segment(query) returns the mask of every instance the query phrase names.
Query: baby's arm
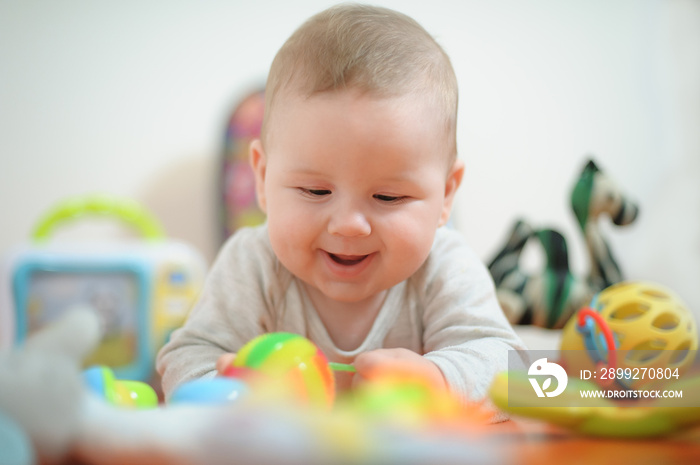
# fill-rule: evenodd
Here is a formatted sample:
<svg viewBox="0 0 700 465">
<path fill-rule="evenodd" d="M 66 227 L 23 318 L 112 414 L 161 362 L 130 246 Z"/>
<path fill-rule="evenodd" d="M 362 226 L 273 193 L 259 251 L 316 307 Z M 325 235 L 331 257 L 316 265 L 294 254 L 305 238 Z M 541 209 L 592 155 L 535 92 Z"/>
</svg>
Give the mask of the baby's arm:
<svg viewBox="0 0 700 465">
<path fill-rule="evenodd" d="M 444 376 L 451 390 L 471 400 L 481 400 L 485 398 L 495 374 L 508 369 L 508 353 L 515 349 L 526 349 L 506 319 L 497 301 L 493 282 L 485 267 L 456 231 L 443 231 L 442 241 L 434 248 L 420 284 L 419 299 L 424 303 L 423 322 L 423 341 L 424 357 L 438 367 Z"/>
<path fill-rule="evenodd" d="M 173 332 L 171 339 L 158 353 L 157 368 L 162 377 L 163 390 L 167 398 L 178 385 L 189 380 L 204 377 L 214 377 L 217 373 L 217 360 L 224 354 L 237 352 L 244 343 L 269 330 L 270 321 L 269 310 L 269 297 L 265 291 L 268 281 L 274 278 L 269 270 L 274 265 L 265 245 L 267 235 L 266 230 L 256 229 L 238 231 L 223 248 L 209 274 L 204 288 L 183 327 Z"/>
</svg>

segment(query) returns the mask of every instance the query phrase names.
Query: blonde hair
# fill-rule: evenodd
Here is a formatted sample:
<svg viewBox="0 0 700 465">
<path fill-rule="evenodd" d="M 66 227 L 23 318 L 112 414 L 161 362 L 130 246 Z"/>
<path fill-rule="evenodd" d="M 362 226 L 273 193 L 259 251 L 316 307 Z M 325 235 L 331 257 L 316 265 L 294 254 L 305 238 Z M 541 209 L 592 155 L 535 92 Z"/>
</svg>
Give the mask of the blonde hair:
<svg viewBox="0 0 700 465">
<path fill-rule="evenodd" d="M 263 142 L 270 130 L 269 123 L 276 102 L 283 92 L 292 92 L 307 98 L 319 93 L 352 88 L 376 97 L 392 97 L 415 93 L 433 98 L 441 110 L 450 144 L 452 158 L 456 157 L 456 125 L 458 94 L 456 77 L 448 56 L 431 35 L 413 19 L 401 13 L 386 8 L 352 4 L 340 4 L 314 15 L 294 32 L 277 53 L 271 66 L 266 87 L 266 100 L 262 136 Z"/>
</svg>

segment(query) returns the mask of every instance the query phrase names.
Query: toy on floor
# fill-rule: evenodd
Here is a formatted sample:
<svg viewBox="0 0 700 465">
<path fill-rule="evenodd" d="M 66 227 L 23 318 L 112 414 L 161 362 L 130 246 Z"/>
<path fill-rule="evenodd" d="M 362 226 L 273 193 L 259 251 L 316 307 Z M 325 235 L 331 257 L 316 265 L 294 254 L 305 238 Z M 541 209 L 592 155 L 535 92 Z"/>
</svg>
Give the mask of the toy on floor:
<svg viewBox="0 0 700 465">
<path fill-rule="evenodd" d="M 209 378 L 197 379 L 184 383 L 176 388 L 169 398 L 169 404 L 228 404 L 234 402 L 238 402 L 245 401 L 250 394 L 250 385 L 244 380 L 231 377 L 217 377 Z"/>
<path fill-rule="evenodd" d="M 630 202 L 613 180 L 609 177 L 591 160 L 586 164 L 577 181 L 571 195 L 571 206 L 584 237 L 588 251 L 590 268 L 587 276 L 576 276 L 570 271 L 567 244 L 563 235 L 556 230 L 548 229 L 535 230 L 523 220 L 519 220 L 514 226 L 507 242 L 489 265 L 489 270 L 495 282 L 499 301 L 510 322 L 514 324 L 529 324 L 549 328 L 562 328 L 576 310 L 587 303 L 593 294 L 623 279 L 621 271 L 598 226 L 601 216 L 607 215 L 615 225 L 622 226 L 628 225 L 636 219 L 638 211 L 637 206 Z M 525 246 L 531 239 L 536 239 L 545 251 L 546 262 L 542 273 L 530 275 L 520 267 L 519 260 Z"/>
<path fill-rule="evenodd" d="M 376 421 L 419 430 L 434 427 L 447 430 L 472 432 L 488 422 L 492 412 L 464 399 L 457 398 L 442 385 L 436 385 L 409 369 L 404 369 L 398 364 L 391 370 L 378 370 L 373 373 L 364 373 L 368 380 L 340 397 L 338 408 L 352 411 L 361 415 L 371 421 Z"/>
<path fill-rule="evenodd" d="M 539 394 L 533 395 L 532 371 L 513 370 L 498 375 L 491 386 L 490 396 L 496 406 L 509 413 L 539 419 L 589 435 L 616 437 L 648 437 L 671 434 L 690 426 L 700 424 L 700 377 L 692 367 L 698 346 L 697 327 L 691 312 L 674 292 L 656 283 L 623 281 L 605 289 L 594 297 L 588 306 L 581 309 L 565 326 L 561 346 L 561 358 L 555 362 L 569 376 L 561 395 L 544 398 Z M 681 397 L 656 398 L 661 391 L 681 391 Z M 597 397 L 604 392 L 606 397 Z"/>
<path fill-rule="evenodd" d="M 261 335 L 246 343 L 237 354 L 232 365 L 224 371 L 223 376 L 210 379 L 199 379 L 182 384 L 172 394 L 169 402 L 216 403 L 239 402 L 243 399 L 249 400 L 253 396 L 258 402 L 301 405 L 327 411 L 333 406 L 334 411 L 347 411 L 361 415 L 369 421 L 374 420 L 416 428 L 429 425 L 450 425 L 454 430 L 487 422 L 488 411 L 456 397 L 443 387 L 433 385 L 423 377 L 403 368 L 398 361 L 393 370 L 362 374 L 367 380 L 344 395 L 334 404 L 335 390 L 334 371 L 354 371 L 354 366 L 340 363 L 329 363 L 318 347 L 309 340 L 297 334 L 277 332 Z"/>
<path fill-rule="evenodd" d="M 317 346 L 302 336 L 296 334 L 281 332 L 262 334 L 245 344 L 237 354 L 232 366 L 224 375 L 237 377 L 236 369 L 245 368 L 253 370 L 256 375 L 261 375 L 270 380 L 268 388 L 281 387 L 286 395 L 295 400 L 315 407 L 330 408 L 333 404 L 335 393 L 335 380 L 327 359 Z"/>
<path fill-rule="evenodd" d="M 170 396 L 168 403 L 189 403 L 216 404 L 256 400 L 267 403 L 286 404 L 295 404 L 327 411 L 334 405 L 335 389 L 334 369 L 355 370 L 351 365 L 329 363 L 318 347 L 309 340 L 297 334 L 282 332 L 274 332 L 260 335 L 247 343 L 238 351 L 231 365 L 225 368 L 221 376 L 191 380 L 178 386 Z"/>
<path fill-rule="evenodd" d="M 88 388 L 111 405 L 128 408 L 155 408 L 158 404 L 158 398 L 154 389 L 149 385 L 143 382 L 128 380 L 118 380 L 110 368 L 103 366 L 93 366 L 83 371 L 83 378 Z"/>
<path fill-rule="evenodd" d="M 666 370 L 678 375 L 675 379 L 681 378 L 693 363 L 698 347 L 697 327 L 692 314 L 680 297 L 671 290 L 656 283 L 627 281 L 610 286 L 595 296 L 588 307 L 580 310 L 577 317 L 570 320 L 563 330 L 561 347 L 563 363 L 569 372 L 584 370 L 597 373 L 597 380 L 602 382 L 601 368 L 615 369 L 615 376 L 605 376 L 603 385 L 638 389 L 660 381 L 665 377 L 649 376 L 649 370 Z M 640 371 L 645 369 L 647 376 L 640 376 Z"/>
<path fill-rule="evenodd" d="M 476 432 L 468 435 L 440 434 L 440 430 L 433 431 L 419 430 L 368 420 L 350 409 L 337 413 L 291 405 L 284 406 L 246 403 L 213 404 L 173 403 L 148 409 L 131 409 L 119 408 L 92 394 L 85 385 L 80 363 L 100 341 L 100 324 L 94 312 L 83 309 L 64 313 L 59 319 L 31 335 L 24 345 L 0 350 L 0 418 L 10 419 L 0 424 L 0 443 L 12 440 L 13 450 L 29 460 L 26 465 L 74 462 L 89 465 L 146 464 L 161 463 L 224 465 L 234 460 L 237 465 L 272 463 L 279 465 L 341 463 L 349 465 L 399 463 L 408 465 L 461 464 L 467 456 L 471 463 L 504 463 L 500 453 L 480 443 Z M 31 454 L 24 449 L 29 443 L 33 449 Z"/>
<path fill-rule="evenodd" d="M 134 201 L 117 197 L 92 195 L 73 198 L 58 203 L 39 219 L 30 243 L 18 247 L 7 255 L 0 278 L 0 349 L 23 343 L 29 335 L 60 317 L 68 308 L 79 306 L 92 308 L 100 317 L 105 332 L 101 342 L 85 361 L 86 365 L 103 365 L 111 367 L 119 378 L 146 381 L 152 377 L 155 353 L 166 341 L 171 331 L 182 324 L 203 283 L 206 265 L 201 255 L 187 244 L 165 238 L 160 224 L 154 216 Z M 55 232 L 66 224 L 99 219 L 113 220 L 134 230 L 138 236 L 132 239 L 81 241 L 71 240 L 68 236 L 60 240 L 51 240 Z"/>
</svg>

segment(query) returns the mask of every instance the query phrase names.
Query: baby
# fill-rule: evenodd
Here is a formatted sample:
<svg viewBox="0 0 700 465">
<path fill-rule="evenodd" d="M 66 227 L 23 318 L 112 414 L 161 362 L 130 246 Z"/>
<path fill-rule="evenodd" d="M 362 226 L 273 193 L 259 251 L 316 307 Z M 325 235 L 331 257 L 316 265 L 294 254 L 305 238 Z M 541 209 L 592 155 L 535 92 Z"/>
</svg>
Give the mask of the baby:
<svg viewBox="0 0 700 465">
<path fill-rule="evenodd" d="M 301 334 L 315 342 L 330 361 L 355 364 L 356 375 L 337 373 L 340 390 L 376 372 L 399 365 L 474 401 L 484 397 L 495 373 L 507 369 L 508 350 L 525 348 L 505 318 L 495 296 L 493 283 L 485 268 L 460 233 L 445 227 L 465 169 L 456 148 L 457 82 L 449 58 L 432 37 L 412 19 L 389 9 L 343 4 L 313 16 L 286 41 L 272 63 L 266 88 L 266 106 L 261 138 L 250 145 L 250 161 L 255 173 L 258 202 L 267 215 L 266 225 L 238 230 L 221 249 L 200 298 L 185 324 L 159 352 L 157 364 L 166 397 L 183 381 L 214 376 L 230 363 L 241 346 L 261 333 L 283 331 Z"/>
</svg>

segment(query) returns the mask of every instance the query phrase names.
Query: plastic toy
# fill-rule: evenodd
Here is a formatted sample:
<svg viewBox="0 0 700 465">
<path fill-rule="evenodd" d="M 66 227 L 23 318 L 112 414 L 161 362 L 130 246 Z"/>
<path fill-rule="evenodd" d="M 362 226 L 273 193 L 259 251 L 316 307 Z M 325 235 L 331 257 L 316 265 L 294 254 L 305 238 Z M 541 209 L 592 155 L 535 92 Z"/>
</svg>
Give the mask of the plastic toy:
<svg viewBox="0 0 700 465">
<path fill-rule="evenodd" d="M 536 230 L 522 220 L 517 221 L 508 240 L 488 266 L 494 279 L 500 304 L 512 324 L 529 324 L 550 328 L 562 328 L 575 311 L 587 303 L 595 293 L 623 279 L 621 271 L 597 224 L 603 215 L 608 215 L 615 225 L 622 226 L 630 224 L 636 219 L 638 211 L 637 206 L 630 202 L 614 182 L 592 161 L 588 161 L 577 180 L 571 195 L 571 206 L 584 237 L 590 260 L 588 276 L 575 276 L 570 270 L 567 244 L 563 235 L 554 229 Z M 536 239 L 545 251 L 546 261 L 543 271 L 538 274 L 529 274 L 521 269 L 519 262 L 522 251 L 531 239 Z"/>
<path fill-rule="evenodd" d="M 35 227 L 31 238 L 38 243 L 44 243 L 48 241 L 55 229 L 63 223 L 68 222 L 87 215 L 108 215 L 118 219 L 131 226 L 139 232 L 144 239 L 151 241 L 158 241 L 164 239 L 164 230 L 157 220 L 137 203 L 123 199 L 121 200 L 110 197 L 93 196 L 89 197 L 72 198 L 58 204 L 48 211 L 40 220 Z"/>
<path fill-rule="evenodd" d="M 224 370 L 223 377 L 197 379 L 183 384 L 170 396 L 169 403 L 210 403 L 217 404 L 239 402 L 244 399 L 250 402 L 254 399 L 261 402 L 298 403 L 326 408 L 333 405 L 335 394 L 335 383 L 332 371 L 343 371 L 354 372 L 355 368 L 349 364 L 329 362 L 314 343 L 300 335 L 289 333 L 277 332 L 262 335 L 250 341 L 238 352 L 235 362 Z"/>
<path fill-rule="evenodd" d="M 595 295 L 589 306 L 581 309 L 567 324 L 563 330 L 560 359 L 556 368 L 568 375 L 562 388 L 545 396 L 533 394 L 532 370 L 501 373 L 495 379 L 490 390 L 490 396 L 496 406 L 509 413 L 543 420 L 588 435 L 614 437 L 651 437 L 671 434 L 700 423 L 700 377 L 692 366 L 698 346 L 697 328 L 692 315 L 680 298 L 670 290 L 658 284 L 646 282 L 620 282 Z M 682 392 L 681 396 L 655 397 L 662 391 Z M 596 397 L 602 391 L 606 391 L 606 397 Z M 591 393 L 587 396 L 582 395 L 582 390 Z"/>
<path fill-rule="evenodd" d="M 390 372 L 363 373 L 365 381 L 347 393 L 334 405 L 335 386 L 333 371 L 356 371 L 352 365 L 340 363 L 329 363 L 317 346 L 307 339 L 297 334 L 279 332 L 261 335 L 247 343 L 237 354 L 232 366 L 224 372 L 224 376 L 232 377 L 243 382 L 250 388 L 245 390 L 265 403 L 278 400 L 283 404 L 301 404 L 321 407 L 325 410 L 332 406 L 334 410 L 354 415 L 360 415 L 369 421 L 416 429 L 439 425 L 455 429 L 471 428 L 476 424 L 484 423 L 487 418 L 486 410 L 457 398 L 442 386 L 432 385 L 422 376 L 402 367 L 399 362 Z M 231 391 L 222 385 L 221 399 L 226 398 Z M 203 387 L 211 380 L 200 380 Z"/>
<path fill-rule="evenodd" d="M 244 226 L 252 226 L 262 223 L 265 219 L 265 214 L 259 208 L 256 201 L 255 184 L 254 174 L 248 160 L 248 151 L 250 143 L 253 139 L 259 138 L 262 124 L 265 104 L 263 90 L 257 90 L 244 97 L 231 114 L 226 130 L 222 172 L 222 240 L 226 239 L 237 229 Z"/>
<path fill-rule="evenodd" d="M 112 370 L 104 366 L 94 366 L 87 369 L 82 373 L 86 384 L 91 391 L 110 404 L 119 407 L 143 409 L 144 408 L 155 408 L 158 404 L 158 398 L 156 393 L 150 385 L 142 382 L 126 380 L 117 380 Z"/>
<path fill-rule="evenodd" d="M 366 374 L 368 381 L 361 384 L 339 399 L 339 408 L 350 410 L 371 421 L 377 421 L 394 425 L 404 428 L 425 429 L 436 427 L 454 430 L 469 430 L 488 421 L 489 411 L 475 404 L 459 399 L 442 386 L 434 385 L 421 376 L 397 364 L 393 370 Z"/>
<path fill-rule="evenodd" d="M 99 314 L 104 328 L 104 336 L 100 344 L 86 361 L 86 365 L 106 365 L 114 369 L 118 378 L 146 381 L 152 376 L 154 354 L 164 343 L 172 330 L 181 325 L 203 282 L 205 271 L 204 261 L 200 254 L 186 244 L 166 239 L 161 226 L 153 216 L 133 201 L 106 196 L 90 196 L 69 199 L 56 205 L 39 220 L 32 236 L 32 242 L 16 248 L 7 255 L 0 280 L 0 349 L 22 343 L 32 333 L 56 319 L 69 308 L 79 306 L 89 307 Z M 97 217 L 107 218 L 132 227 L 140 236 L 131 240 L 85 242 L 49 241 L 55 230 L 67 223 Z"/>
<path fill-rule="evenodd" d="M 622 282 L 607 288 L 595 296 L 588 307 L 580 310 L 577 317 L 570 320 L 563 330 L 561 347 L 562 351 L 562 362 L 566 364 L 567 371 L 597 370 L 601 367 L 626 370 L 631 375 L 633 369 L 662 369 L 677 370 L 679 378 L 692 364 L 699 345 L 696 324 L 690 311 L 681 299 L 672 291 L 658 284 L 647 282 Z M 622 388 L 638 388 L 660 381 L 655 377 L 616 377 L 611 379 Z M 589 356 L 582 357 L 583 352 Z"/>
<path fill-rule="evenodd" d="M 236 370 L 242 368 L 252 369 L 256 376 L 263 375 L 267 390 L 276 386 L 280 387 L 291 397 L 313 406 L 325 408 L 330 408 L 333 404 L 335 393 L 335 380 L 325 355 L 310 341 L 302 336 L 290 333 L 278 332 L 260 335 L 243 346 L 237 354 L 232 369 L 223 374 L 229 376 L 236 376 Z"/>
<path fill-rule="evenodd" d="M 249 387 L 243 380 L 226 377 L 216 377 L 209 379 L 198 379 L 184 383 L 175 390 L 170 397 L 169 404 L 182 404 L 187 403 L 210 404 L 225 404 L 233 402 L 239 402 L 247 398 L 249 394 Z"/>
</svg>

